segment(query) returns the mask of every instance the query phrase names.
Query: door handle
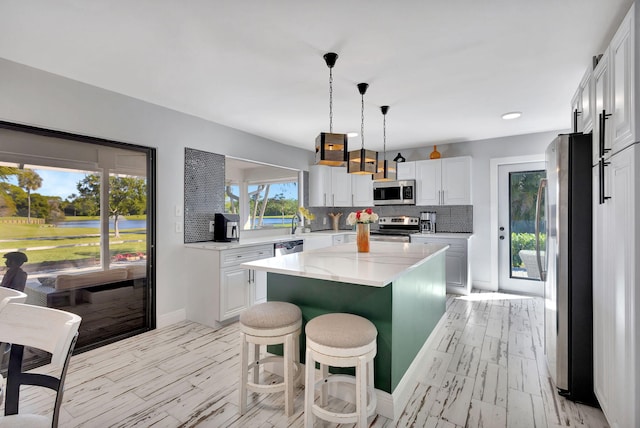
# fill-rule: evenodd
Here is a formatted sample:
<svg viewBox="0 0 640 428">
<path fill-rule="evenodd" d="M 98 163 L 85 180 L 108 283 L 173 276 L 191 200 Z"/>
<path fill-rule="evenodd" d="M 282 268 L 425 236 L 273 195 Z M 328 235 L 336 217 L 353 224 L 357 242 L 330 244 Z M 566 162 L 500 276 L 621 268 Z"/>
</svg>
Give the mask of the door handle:
<svg viewBox="0 0 640 428">
<path fill-rule="evenodd" d="M 541 280 L 546 282 L 546 278 L 547 270 L 542 268 L 542 263 L 540 251 L 540 230 L 541 208 L 542 195 L 544 190 L 547 186 L 547 179 L 541 179 L 538 190 L 537 195 L 536 201 L 535 224 L 536 257 Z M 547 235 L 545 242 L 548 243 L 548 237 Z M 547 257 L 547 252 L 545 252 L 545 257 Z M 547 267 L 545 262 L 545 268 Z"/>
<path fill-rule="evenodd" d="M 608 152 L 612 149 L 605 148 L 605 135 L 606 121 L 612 114 L 606 114 L 606 110 L 603 110 L 599 115 L 599 122 L 600 126 L 599 135 L 599 156 L 601 157 L 605 155 Z"/>
<path fill-rule="evenodd" d="M 577 124 L 578 116 L 582 115 L 582 112 L 577 109 L 575 109 L 574 112 L 574 133 L 577 133 L 578 131 L 578 126 Z"/>
<path fill-rule="evenodd" d="M 602 157 L 599 161 L 599 204 L 604 204 L 607 199 L 611 199 L 611 197 L 605 195 L 605 167 L 611 164 L 610 162 L 606 162 Z"/>
</svg>

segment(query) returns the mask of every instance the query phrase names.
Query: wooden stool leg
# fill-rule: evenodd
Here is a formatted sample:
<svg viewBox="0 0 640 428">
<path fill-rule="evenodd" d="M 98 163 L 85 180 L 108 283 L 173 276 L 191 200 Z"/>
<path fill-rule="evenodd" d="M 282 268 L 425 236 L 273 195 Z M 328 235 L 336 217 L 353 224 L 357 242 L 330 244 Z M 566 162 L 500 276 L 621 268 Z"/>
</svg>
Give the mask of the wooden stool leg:
<svg viewBox="0 0 640 428">
<path fill-rule="evenodd" d="M 239 410 L 241 416 L 246 412 L 247 404 L 247 390 L 246 385 L 248 378 L 248 345 L 245 334 L 241 332 L 240 334 L 241 348 L 240 377 L 239 400 Z"/>
<path fill-rule="evenodd" d="M 253 383 L 258 384 L 259 382 L 259 378 L 260 366 L 258 362 L 259 362 L 260 358 L 260 345 L 258 344 L 254 344 L 254 356 L 253 373 Z"/>
<path fill-rule="evenodd" d="M 294 344 L 294 356 L 293 354 L 294 359 L 293 359 L 295 363 L 300 363 L 301 360 L 300 355 L 300 340 L 299 336 L 295 336 L 293 340 Z M 303 382 L 302 376 L 296 376 L 296 381 L 294 385 L 295 388 L 299 385 L 297 384 L 302 384 Z M 300 365 L 298 365 L 298 368 L 300 368 Z"/>
<path fill-rule="evenodd" d="M 358 412 L 358 419 L 357 426 L 360 428 L 367 428 L 367 380 L 368 374 L 366 358 L 360 357 L 358 360 L 356 367 L 356 412 Z"/>
<path fill-rule="evenodd" d="M 322 407 L 326 407 L 328 403 L 328 385 L 326 381 L 329 375 L 329 366 L 324 364 L 320 364 L 321 376 L 325 381 L 321 386 L 320 399 Z"/>
<path fill-rule="evenodd" d="M 305 364 L 305 393 L 304 416 L 304 428 L 312 428 L 314 424 L 314 418 L 312 409 L 315 401 L 315 363 L 312 356 L 312 352 L 307 346 Z"/>
<path fill-rule="evenodd" d="M 285 397 L 285 414 L 290 417 L 293 413 L 294 405 L 293 394 L 294 396 L 293 382 L 294 372 L 293 365 L 294 351 L 293 334 L 288 334 L 285 339 L 283 355 L 284 359 L 284 375 L 285 389 L 284 393 Z"/>
</svg>

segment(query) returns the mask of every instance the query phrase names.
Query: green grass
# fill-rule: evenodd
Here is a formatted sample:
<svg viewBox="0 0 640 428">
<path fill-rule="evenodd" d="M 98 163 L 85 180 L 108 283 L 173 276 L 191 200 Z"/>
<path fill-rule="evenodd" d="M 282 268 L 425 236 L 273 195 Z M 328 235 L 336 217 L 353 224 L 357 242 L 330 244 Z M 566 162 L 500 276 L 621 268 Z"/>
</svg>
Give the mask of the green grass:
<svg viewBox="0 0 640 428">
<path fill-rule="evenodd" d="M 14 224 L 0 223 L 0 254 L 9 249 L 18 249 L 26 253 L 29 259 L 29 263 L 38 263 L 48 261 L 75 260 L 100 257 L 99 236 L 99 228 L 68 228 L 46 227 L 35 224 Z M 137 252 L 146 252 L 146 235 L 143 229 L 131 229 L 121 232 L 120 238 L 114 238 L 112 232 L 110 236 L 110 254 Z M 85 244 L 85 246 L 36 250 L 28 250 L 35 247 L 72 245 L 75 244 Z M 144 242 L 135 242 L 113 243 L 113 241 L 141 240 Z"/>
</svg>

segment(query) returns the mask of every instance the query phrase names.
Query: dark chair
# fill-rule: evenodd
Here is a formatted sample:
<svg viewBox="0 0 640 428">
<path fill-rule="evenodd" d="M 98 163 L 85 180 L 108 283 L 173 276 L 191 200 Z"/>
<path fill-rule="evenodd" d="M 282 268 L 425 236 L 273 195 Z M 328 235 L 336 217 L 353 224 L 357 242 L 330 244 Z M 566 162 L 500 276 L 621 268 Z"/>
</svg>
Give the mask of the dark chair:
<svg viewBox="0 0 640 428">
<path fill-rule="evenodd" d="M 78 315 L 54 309 L 17 303 L 10 303 L 0 310 L 0 342 L 11 344 L 11 348 L 7 373 L 5 397 L 5 416 L 0 418 L 0 428 L 9 427 L 57 427 L 60 408 L 63 396 L 64 382 L 70 358 L 77 338 L 77 334 L 81 319 Z M 51 417 L 40 415 L 19 413 L 20 389 L 21 385 L 34 385 L 48 388 L 56 391 L 56 397 Z M 60 372 L 60 376 L 23 371 L 23 358 L 25 347 L 34 348 L 51 353 L 51 371 Z"/>
</svg>

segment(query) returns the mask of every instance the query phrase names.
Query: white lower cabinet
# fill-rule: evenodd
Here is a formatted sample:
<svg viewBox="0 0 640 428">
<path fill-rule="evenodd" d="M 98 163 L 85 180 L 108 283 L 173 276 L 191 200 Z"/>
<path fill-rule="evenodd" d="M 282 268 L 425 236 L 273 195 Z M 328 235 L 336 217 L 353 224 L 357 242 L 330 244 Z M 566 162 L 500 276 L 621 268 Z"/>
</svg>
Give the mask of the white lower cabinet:
<svg viewBox="0 0 640 428">
<path fill-rule="evenodd" d="M 185 264 L 188 272 L 187 319 L 215 327 L 219 323 L 237 316 L 245 309 L 254 304 L 266 301 L 266 273 L 240 268 L 241 263 L 272 257 L 274 253 L 274 247 L 273 243 L 219 250 L 212 248 L 201 248 L 187 247 Z"/>
<path fill-rule="evenodd" d="M 417 235 L 411 235 L 411 243 L 440 244 L 450 245 L 445 258 L 446 284 L 447 293 L 464 294 L 469 294 L 471 286 L 471 272 L 468 261 L 469 238 L 468 235 L 459 238 L 450 236 L 444 237 L 439 237 L 437 235 L 430 235 L 421 234 Z"/>
<path fill-rule="evenodd" d="M 637 285 L 640 274 L 640 194 L 640 173 L 637 168 L 640 163 L 640 150 L 639 143 L 610 157 L 604 171 L 604 194 L 607 198 L 601 205 L 599 192 L 600 178 L 598 167 L 594 171 L 594 250 L 593 282 L 594 320 L 594 387 L 596 396 L 611 427 L 640 427 L 640 341 L 638 337 L 640 325 L 640 292 Z"/>
</svg>

